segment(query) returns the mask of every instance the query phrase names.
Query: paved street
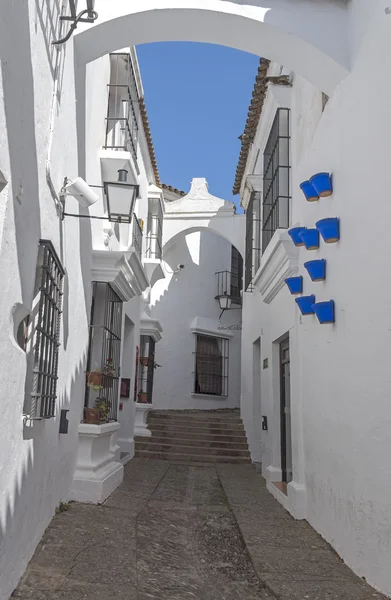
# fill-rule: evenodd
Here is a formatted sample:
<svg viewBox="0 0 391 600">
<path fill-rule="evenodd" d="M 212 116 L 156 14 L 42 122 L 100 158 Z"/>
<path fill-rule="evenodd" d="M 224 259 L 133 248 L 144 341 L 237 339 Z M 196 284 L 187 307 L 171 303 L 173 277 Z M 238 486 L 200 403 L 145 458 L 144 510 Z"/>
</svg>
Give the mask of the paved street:
<svg viewBox="0 0 391 600">
<path fill-rule="evenodd" d="M 21 600 L 250 600 L 372 600 L 384 598 L 352 574 L 327 544 L 307 523 L 294 521 L 266 490 L 263 479 L 251 465 L 187 465 L 155 460 L 135 459 L 126 466 L 124 484 L 100 507 L 73 503 L 71 509 L 56 516 L 47 531 L 19 587 L 11 597 Z"/>
</svg>

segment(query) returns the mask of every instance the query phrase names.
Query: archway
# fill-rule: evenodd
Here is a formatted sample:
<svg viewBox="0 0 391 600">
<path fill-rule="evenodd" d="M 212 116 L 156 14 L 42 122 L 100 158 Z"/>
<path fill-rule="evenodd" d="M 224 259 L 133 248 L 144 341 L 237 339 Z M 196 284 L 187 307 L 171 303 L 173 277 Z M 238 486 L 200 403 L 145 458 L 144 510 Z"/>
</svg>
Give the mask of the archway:
<svg viewBox="0 0 391 600">
<path fill-rule="evenodd" d="M 77 104 L 77 118 L 79 161 L 79 175 L 84 176 L 85 128 L 85 98 L 86 64 L 109 53 L 128 46 L 160 41 L 190 41 L 219 44 L 265 57 L 294 70 L 330 96 L 349 71 L 348 17 L 345 3 L 332 0 L 317 0 L 316 5 L 310 0 L 270 0 L 266 3 L 262 0 L 248 0 L 249 4 L 244 4 L 243 0 L 140 0 L 131 3 L 127 0 L 111 0 L 100 4 L 98 24 L 80 27 L 80 31 L 74 36 L 75 84 Z"/>
</svg>

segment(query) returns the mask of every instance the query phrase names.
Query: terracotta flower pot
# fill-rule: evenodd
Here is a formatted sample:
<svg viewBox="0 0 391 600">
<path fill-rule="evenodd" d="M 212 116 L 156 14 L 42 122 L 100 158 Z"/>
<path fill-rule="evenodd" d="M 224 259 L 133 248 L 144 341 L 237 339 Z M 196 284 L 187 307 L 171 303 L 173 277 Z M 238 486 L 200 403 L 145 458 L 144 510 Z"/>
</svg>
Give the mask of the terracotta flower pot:
<svg viewBox="0 0 391 600">
<path fill-rule="evenodd" d="M 99 387 L 109 389 L 113 387 L 113 377 L 102 372 L 98 371 L 91 372 L 87 372 L 87 379 L 89 387 Z"/>
<path fill-rule="evenodd" d="M 145 367 L 147 367 L 149 364 L 149 357 L 140 357 L 140 364 Z"/>
<path fill-rule="evenodd" d="M 87 408 L 87 406 L 84 410 L 84 419 L 85 423 L 91 424 L 95 424 L 99 425 L 100 423 L 100 409 L 98 408 Z"/>
<path fill-rule="evenodd" d="M 147 393 L 143 392 L 139 392 L 138 395 L 138 399 L 139 403 L 148 403 L 148 397 Z"/>
</svg>

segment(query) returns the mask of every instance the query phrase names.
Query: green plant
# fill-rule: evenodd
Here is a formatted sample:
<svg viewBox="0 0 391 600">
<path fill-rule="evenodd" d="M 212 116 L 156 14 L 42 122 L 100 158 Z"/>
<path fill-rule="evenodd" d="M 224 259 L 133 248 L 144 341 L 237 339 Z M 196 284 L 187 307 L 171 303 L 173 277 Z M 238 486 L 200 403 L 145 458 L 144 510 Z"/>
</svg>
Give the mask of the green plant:
<svg viewBox="0 0 391 600">
<path fill-rule="evenodd" d="M 115 377 L 115 366 L 112 360 L 112 358 L 108 358 L 105 364 L 102 369 L 96 369 L 93 371 L 87 373 L 87 386 L 94 391 L 98 391 L 108 386 L 102 385 L 102 376 Z"/>
<path fill-rule="evenodd" d="M 111 406 L 111 403 L 105 398 L 97 398 L 96 403 L 96 407 L 99 408 L 100 412 L 100 421 L 104 423 L 108 422 L 108 418 Z"/>
<path fill-rule="evenodd" d="M 64 502 L 60 502 L 59 506 L 56 509 L 56 514 L 60 513 L 65 512 L 71 509 L 72 506 L 71 503 Z"/>
</svg>

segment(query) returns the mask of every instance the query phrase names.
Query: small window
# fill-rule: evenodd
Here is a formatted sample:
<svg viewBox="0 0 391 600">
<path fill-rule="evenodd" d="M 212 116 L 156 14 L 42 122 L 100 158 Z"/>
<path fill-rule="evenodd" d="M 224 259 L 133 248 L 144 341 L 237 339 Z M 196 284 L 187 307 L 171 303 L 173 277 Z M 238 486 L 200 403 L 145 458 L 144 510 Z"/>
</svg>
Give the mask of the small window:
<svg viewBox="0 0 391 600">
<path fill-rule="evenodd" d="M 229 349 L 229 341 L 228 339 L 196 334 L 195 371 L 194 388 L 194 392 L 198 394 L 204 394 L 214 396 L 228 396 L 228 371 Z"/>
<path fill-rule="evenodd" d="M 34 313 L 32 348 L 32 374 L 30 418 L 50 418 L 55 416 L 55 405 L 57 390 L 58 368 L 58 357 L 59 353 L 64 271 L 52 243 L 47 240 L 41 240 L 40 244 L 36 276 L 36 309 Z"/>
<path fill-rule="evenodd" d="M 236 247 L 232 246 L 231 255 L 231 266 L 230 289 L 230 294 L 233 302 L 237 304 L 241 304 L 241 294 L 243 286 L 243 260 L 241 255 Z"/>
</svg>

